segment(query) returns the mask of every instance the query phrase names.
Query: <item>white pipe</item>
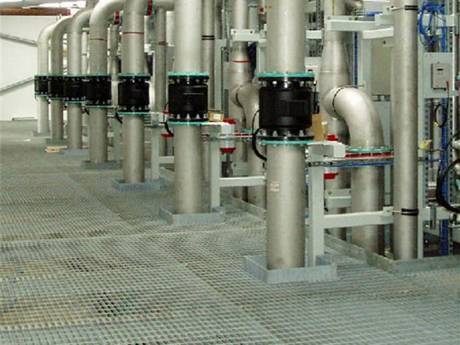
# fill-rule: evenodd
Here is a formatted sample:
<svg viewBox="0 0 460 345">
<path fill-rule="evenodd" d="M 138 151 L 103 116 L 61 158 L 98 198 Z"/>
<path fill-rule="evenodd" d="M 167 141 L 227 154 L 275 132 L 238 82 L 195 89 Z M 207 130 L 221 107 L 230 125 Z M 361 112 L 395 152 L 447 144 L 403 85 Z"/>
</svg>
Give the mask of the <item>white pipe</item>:
<svg viewBox="0 0 460 345">
<path fill-rule="evenodd" d="M 362 91 L 351 87 L 341 87 L 330 90 L 324 97 L 322 103 L 328 114 L 344 120 L 348 127 L 350 134 L 350 146 L 354 148 L 369 149 L 380 148 L 384 146 L 383 129 L 380 118 L 369 96 Z M 353 168 L 351 174 L 352 212 L 381 211 L 384 205 L 384 169 L 380 167 Z M 352 242 L 370 251 L 383 254 L 383 228 L 379 226 L 370 226 L 356 227 L 352 229 Z"/>
<path fill-rule="evenodd" d="M 203 53 L 202 66 L 202 70 L 209 74 L 208 89 L 208 105 L 209 109 L 214 109 L 214 76 L 215 56 L 214 58 L 215 50 L 214 52 L 215 44 L 215 17 L 216 13 L 215 0 L 203 0 L 203 10 L 202 33 L 202 49 Z"/>
<path fill-rule="evenodd" d="M 120 11 L 123 7 L 125 0 L 106 0 L 98 2 L 93 11 L 90 18 L 90 52 L 89 65 L 90 75 L 108 75 L 108 58 L 107 54 L 108 44 L 108 20 L 116 11 Z M 89 110 L 90 117 L 89 136 L 89 140 L 90 162 L 97 164 L 105 163 L 108 157 L 107 148 L 107 109 L 90 107 Z"/>
<path fill-rule="evenodd" d="M 49 74 L 49 40 L 51 34 L 58 22 L 47 25 L 42 31 L 41 31 L 37 41 L 37 76 L 45 76 Z M 45 135 L 49 133 L 50 129 L 49 120 L 49 108 L 47 96 L 37 96 L 37 107 L 38 113 L 37 130 L 37 134 L 41 135 Z"/>
</svg>

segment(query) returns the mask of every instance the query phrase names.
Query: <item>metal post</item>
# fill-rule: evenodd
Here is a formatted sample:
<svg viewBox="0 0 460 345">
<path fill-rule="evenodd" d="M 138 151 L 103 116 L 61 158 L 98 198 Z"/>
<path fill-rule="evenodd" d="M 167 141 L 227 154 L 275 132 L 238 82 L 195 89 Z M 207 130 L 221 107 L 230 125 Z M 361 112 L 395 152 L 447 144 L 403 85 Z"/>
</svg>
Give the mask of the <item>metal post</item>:
<svg viewBox="0 0 460 345">
<path fill-rule="evenodd" d="M 324 207 L 324 168 L 320 166 L 318 167 L 309 167 L 308 189 L 309 209 L 309 225 L 308 232 L 309 230 L 308 243 L 308 266 L 312 267 L 316 265 L 316 258 L 320 255 L 324 255 L 324 230 L 323 223 L 325 214 Z"/>
<path fill-rule="evenodd" d="M 151 174 L 150 178 L 152 182 L 160 179 L 160 143 L 162 139 L 161 134 L 161 128 L 157 125 L 153 125 L 151 129 Z"/>
<path fill-rule="evenodd" d="M 210 205 L 210 210 L 211 212 L 220 207 L 221 207 L 220 189 L 221 167 L 221 160 L 220 143 L 219 139 L 211 136 L 208 143 L 209 153 L 209 161 L 208 159 L 209 164 L 208 169 L 209 173 Z"/>
</svg>

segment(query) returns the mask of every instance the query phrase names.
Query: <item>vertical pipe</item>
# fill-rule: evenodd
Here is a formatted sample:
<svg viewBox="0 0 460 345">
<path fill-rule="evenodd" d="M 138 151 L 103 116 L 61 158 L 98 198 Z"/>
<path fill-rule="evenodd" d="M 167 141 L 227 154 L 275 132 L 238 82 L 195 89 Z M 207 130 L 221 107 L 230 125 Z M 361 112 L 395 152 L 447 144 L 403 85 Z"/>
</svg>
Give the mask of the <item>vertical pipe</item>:
<svg viewBox="0 0 460 345">
<path fill-rule="evenodd" d="M 347 63 L 347 53 L 345 45 L 346 33 L 342 32 L 324 30 L 324 42 L 319 79 L 320 97 L 321 102 L 331 89 L 342 86 L 350 85 L 350 76 Z M 327 114 L 328 130 L 328 134 L 336 137 L 339 142 L 348 143 L 348 130 L 344 121 L 327 113 L 325 109 L 321 105 L 321 114 Z M 324 19 L 325 21 L 331 16 L 346 15 L 345 1 L 324 0 Z M 334 180 L 326 181 L 326 189 L 333 190 L 348 188 L 350 185 L 350 177 L 348 171 L 342 169 Z M 346 239 L 346 229 L 329 229 L 328 232 L 335 236 L 344 240 Z M 334 214 L 346 212 L 346 209 L 330 209 L 329 213 Z"/>
<path fill-rule="evenodd" d="M 248 45 L 244 42 L 232 42 L 231 55 L 228 73 L 229 83 L 229 99 L 234 90 L 243 85 L 251 82 L 250 64 L 247 51 Z M 248 28 L 248 0 L 234 0 L 232 3 L 232 29 L 242 30 Z M 230 100 L 228 101 L 229 107 L 229 117 L 233 118 L 237 121 L 236 130 L 240 132 L 245 126 L 245 121 L 243 109 Z M 245 143 L 237 142 L 236 146 L 236 150 L 233 156 L 233 161 L 237 164 L 241 164 L 247 161 L 247 152 Z M 243 199 L 247 199 L 247 188 L 234 188 L 234 196 Z"/>
<path fill-rule="evenodd" d="M 156 8 L 154 23 L 155 43 L 154 90 L 154 105 L 153 110 L 156 112 L 162 112 L 165 110 L 167 102 L 167 96 L 166 92 L 167 86 L 167 72 L 168 68 L 167 63 L 167 13 L 165 9 L 161 8 Z M 161 137 L 160 140 L 160 155 L 167 155 L 166 146 L 168 139 Z M 155 149 L 152 145 L 152 150 L 156 150 Z"/>
<path fill-rule="evenodd" d="M 413 213 L 418 207 L 417 199 L 418 163 L 418 123 L 417 119 L 418 109 L 418 79 L 417 70 L 418 66 L 417 49 L 417 0 L 392 0 L 395 36 L 399 38 L 394 42 L 392 64 L 392 115 L 394 150 L 393 192 L 395 215 L 393 239 L 395 260 L 409 260 L 417 257 L 417 226 L 418 218 Z"/>
<path fill-rule="evenodd" d="M 268 269 L 299 267 L 305 266 L 305 205 L 306 201 L 305 178 L 305 151 L 304 147 L 284 145 L 276 146 L 269 145 L 267 149 L 267 259 Z M 267 71 L 278 73 L 305 73 L 304 59 L 305 49 L 305 0 L 272 0 L 268 1 L 267 14 L 268 31 L 267 36 Z"/>
<path fill-rule="evenodd" d="M 82 62 L 81 58 L 82 44 L 82 35 L 83 27 L 87 25 L 93 8 L 88 8 L 78 12 L 74 15 L 70 24 L 68 36 L 68 75 L 81 77 L 82 73 Z M 70 102 L 68 105 L 68 149 L 72 150 L 81 149 L 82 147 L 82 110 L 81 103 Z"/>
<path fill-rule="evenodd" d="M 147 0 L 131 0 L 126 3 L 124 10 L 123 30 L 122 39 L 122 73 L 133 75 L 145 75 L 144 40 L 144 14 L 146 10 Z M 144 152 L 144 122 L 143 115 L 136 114 L 132 116 L 125 116 L 123 122 L 123 174 L 125 183 L 141 183 L 145 181 Z"/>
<path fill-rule="evenodd" d="M 203 11 L 202 34 L 202 49 L 203 53 L 202 62 L 202 70 L 209 74 L 208 89 L 208 105 L 209 109 L 214 109 L 214 63 L 215 31 L 215 17 L 216 13 L 215 0 L 203 0 Z"/>
<path fill-rule="evenodd" d="M 52 32 L 54 28 L 57 23 L 52 23 L 44 28 L 40 33 L 37 42 L 37 56 L 38 60 L 37 71 L 39 76 L 43 76 L 48 75 L 49 71 L 49 39 Z M 48 134 L 50 132 L 49 117 L 49 108 L 47 96 L 37 96 L 37 107 L 38 113 L 37 130 L 37 134 L 44 135 Z"/>
<path fill-rule="evenodd" d="M 123 8 L 124 0 L 106 0 L 98 3 L 94 9 L 90 19 L 90 52 L 89 65 L 90 75 L 108 75 L 108 58 L 107 54 L 108 44 L 108 18 L 116 12 Z M 107 123 L 107 108 L 101 108 L 91 107 L 89 110 L 90 117 L 89 140 L 90 161 L 96 164 L 106 163 L 108 158 L 107 137 L 108 128 Z"/>
<path fill-rule="evenodd" d="M 303 267 L 305 263 L 305 195 L 305 158 L 304 149 L 287 145 L 276 146 L 270 145 L 267 149 L 267 232 L 267 261 L 269 269 L 276 269 L 296 267 Z"/>
<path fill-rule="evenodd" d="M 202 160 L 201 131 L 199 126 L 187 125 L 182 126 L 175 126 L 175 134 L 174 138 L 175 152 L 175 212 L 180 213 L 199 213 L 202 209 Z M 175 72 L 182 73 L 197 73 L 201 71 L 201 44 L 202 0 L 176 0 L 175 5 Z M 193 12 L 193 16 L 189 15 Z"/>
<path fill-rule="evenodd" d="M 120 41 L 120 26 L 118 21 L 110 26 L 109 46 L 109 50 L 110 58 L 109 63 L 112 87 L 112 102 L 113 106 L 118 107 L 118 75 L 120 71 L 120 67 L 118 53 L 118 49 Z M 121 133 L 122 126 L 118 119 L 112 119 L 113 139 L 113 148 L 114 160 L 118 162 L 122 160 L 122 156 Z"/>
<path fill-rule="evenodd" d="M 51 75 L 56 76 L 62 76 L 63 74 L 64 53 L 63 46 L 63 38 L 68 28 L 71 18 L 64 18 L 55 26 L 51 35 Z M 64 140 L 64 127 L 63 114 L 64 106 L 63 99 L 51 99 L 51 137 L 52 141 L 57 142 Z"/>
</svg>

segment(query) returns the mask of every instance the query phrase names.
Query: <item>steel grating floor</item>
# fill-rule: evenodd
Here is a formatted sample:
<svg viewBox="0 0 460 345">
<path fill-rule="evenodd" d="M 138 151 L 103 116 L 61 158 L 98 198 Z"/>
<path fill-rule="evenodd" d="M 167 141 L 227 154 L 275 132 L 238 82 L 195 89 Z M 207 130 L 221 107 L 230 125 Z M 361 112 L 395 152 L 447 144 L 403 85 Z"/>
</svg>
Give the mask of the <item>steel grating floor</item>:
<svg viewBox="0 0 460 345">
<path fill-rule="evenodd" d="M 169 202 L 169 192 L 121 193 L 111 188 L 111 181 L 122 173 L 85 171 L 80 168 L 80 158 L 43 153 L 44 140 L 30 137 L 34 122 L 0 122 L 0 344 L 11 345 L 91 344 L 106 345 L 233 344 L 404 345 L 458 345 L 460 337 L 460 268 L 397 276 L 379 270 L 330 250 L 328 254 L 338 264 L 339 282 L 268 286 L 249 277 L 242 269 L 242 256 L 264 253 L 264 222 L 253 216 L 228 206 L 224 225 L 192 226 L 169 226 L 158 217 L 159 205 Z"/>
</svg>

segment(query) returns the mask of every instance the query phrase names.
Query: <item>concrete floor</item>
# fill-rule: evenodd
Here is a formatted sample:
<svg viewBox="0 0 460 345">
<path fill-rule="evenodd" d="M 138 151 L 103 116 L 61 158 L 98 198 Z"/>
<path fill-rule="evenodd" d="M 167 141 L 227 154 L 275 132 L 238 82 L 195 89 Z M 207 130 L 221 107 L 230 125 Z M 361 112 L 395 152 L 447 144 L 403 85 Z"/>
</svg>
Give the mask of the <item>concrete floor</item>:
<svg viewBox="0 0 460 345">
<path fill-rule="evenodd" d="M 339 281 L 311 284 L 303 283 L 268 286 L 251 278 L 242 269 L 242 256 L 264 254 L 264 221 L 228 205 L 224 224 L 203 226 L 169 226 L 157 216 L 159 207 L 168 204 L 171 192 L 121 193 L 111 187 L 112 180 L 121 176 L 121 171 L 85 171 L 80 168 L 82 158 L 44 153 L 44 139 L 31 137 L 34 122 L 0 122 L 0 344 L 11 345 L 92 344 L 105 345 L 234 344 L 403 345 L 460 345 L 460 268 L 396 276 L 329 250 L 329 254 L 338 265 Z"/>
</svg>

